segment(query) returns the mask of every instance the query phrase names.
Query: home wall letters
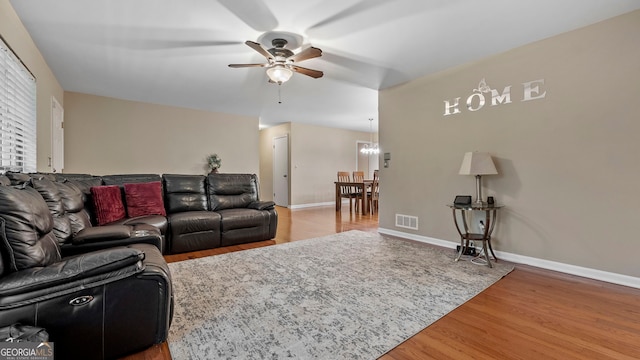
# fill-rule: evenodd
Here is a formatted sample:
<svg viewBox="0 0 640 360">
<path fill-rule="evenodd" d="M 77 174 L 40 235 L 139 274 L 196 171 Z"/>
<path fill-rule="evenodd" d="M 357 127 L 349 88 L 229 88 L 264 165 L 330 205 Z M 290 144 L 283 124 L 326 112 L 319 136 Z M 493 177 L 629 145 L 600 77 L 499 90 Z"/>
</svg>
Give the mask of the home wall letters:
<svg viewBox="0 0 640 360">
<path fill-rule="evenodd" d="M 491 94 L 491 106 L 495 106 L 503 104 L 508 104 L 512 102 L 511 97 L 511 85 L 506 86 L 501 92 L 496 89 L 491 89 L 486 83 L 484 77 L 480 82 L 478 88 L 474 89 L 472 94 L 467 97 L 465 102 L 468 111 L 474 112 L 483 108 L 488 100 L 486 94 Z M 522 83 L 523 91 L 522 101 L 528 101 L 542 99 L 546 97 L 546 90 L 540 89 L 544 84 L 544 79 L 540 79 Z M 460 101 L 461 97 L 457 97 L 452 101 L 444 100 L 444 112 L 443 116 L 453 115 L 461 113 L 460 106 Z"/>
</svg>

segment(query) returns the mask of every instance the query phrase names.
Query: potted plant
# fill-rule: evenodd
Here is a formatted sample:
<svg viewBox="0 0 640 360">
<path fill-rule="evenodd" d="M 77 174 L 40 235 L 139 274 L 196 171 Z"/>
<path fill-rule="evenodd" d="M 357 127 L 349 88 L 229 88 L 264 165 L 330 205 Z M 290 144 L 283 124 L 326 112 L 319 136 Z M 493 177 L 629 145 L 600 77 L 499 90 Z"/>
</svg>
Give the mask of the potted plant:
<svg viewBox="0 0 640 360">
<path fill-rule="evenodd" d="M 217 173 L 219 168 L 221 167 L 221 159 L 216 153 L 210 155 L 206 157 L 207 165 L 207 169 L 208 167 L 210 173 Z"/>
</svg>

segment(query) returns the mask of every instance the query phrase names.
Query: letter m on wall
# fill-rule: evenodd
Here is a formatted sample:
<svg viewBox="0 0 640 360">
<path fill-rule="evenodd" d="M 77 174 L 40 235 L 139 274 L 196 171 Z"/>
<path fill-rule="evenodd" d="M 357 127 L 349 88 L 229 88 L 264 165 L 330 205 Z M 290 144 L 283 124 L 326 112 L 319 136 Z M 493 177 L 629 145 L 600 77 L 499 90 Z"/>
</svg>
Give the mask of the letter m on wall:
<svg viewBox="0 0 640 360">
<path fill-rule="evenodd" d="M 495 106 L 499 104 L 508 104 L 512 102 L 510 96 L 511 85 L 507 86 L 506 86 L 501 94 L 495 89 L 491 89 L 492 97 L 492 106 Z"/>
</svg>

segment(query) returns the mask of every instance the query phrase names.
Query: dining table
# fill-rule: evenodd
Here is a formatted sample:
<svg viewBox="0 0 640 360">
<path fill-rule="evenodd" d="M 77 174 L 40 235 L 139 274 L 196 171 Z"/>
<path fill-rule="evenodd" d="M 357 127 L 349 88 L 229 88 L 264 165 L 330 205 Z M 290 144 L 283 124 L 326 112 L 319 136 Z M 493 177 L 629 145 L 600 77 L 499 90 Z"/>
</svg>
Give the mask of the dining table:
<svg viewBox="0 0 640 360">
<path fill-rule="evenodd" d="M 336 212 L 341 211 L 342 201 L 342 187 L 352 187 L 356 191 L 361 191 L 363 195 L 362 200 L 363 203 L 361 208 L 362 210 L 362 214 L 364 215 L 369 213 L 369 208 L 368 195 L 367 191 L 371 186 L 374 180 L 365 180 L 361 182 L 350 182 L 335 181 L 336 193 Z"/>
</svg>

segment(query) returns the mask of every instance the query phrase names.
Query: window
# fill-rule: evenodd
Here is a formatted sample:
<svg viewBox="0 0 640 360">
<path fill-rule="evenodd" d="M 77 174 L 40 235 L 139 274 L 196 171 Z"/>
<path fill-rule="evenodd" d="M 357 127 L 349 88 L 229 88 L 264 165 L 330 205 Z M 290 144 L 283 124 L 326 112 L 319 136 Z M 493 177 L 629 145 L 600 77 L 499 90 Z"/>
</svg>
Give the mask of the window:
<svg viewBox="0 0 640 360">
<path fill-rule="evenodd" d="M 34 77 L 6 43 L 0 37 L 0 172 L 12 171 L 23 172 L 36 172 L 36 82 Z"/>
</svg>

